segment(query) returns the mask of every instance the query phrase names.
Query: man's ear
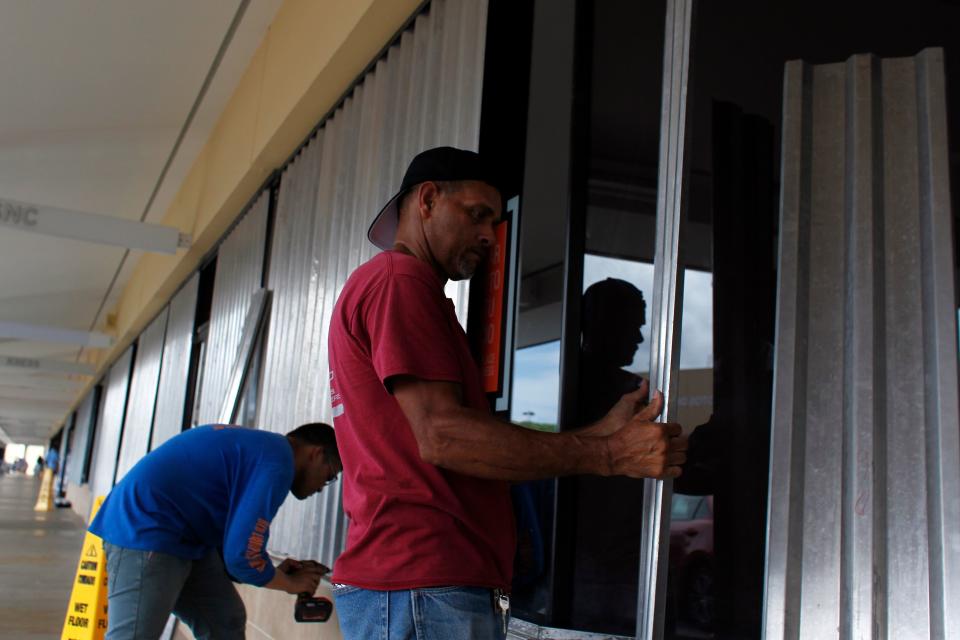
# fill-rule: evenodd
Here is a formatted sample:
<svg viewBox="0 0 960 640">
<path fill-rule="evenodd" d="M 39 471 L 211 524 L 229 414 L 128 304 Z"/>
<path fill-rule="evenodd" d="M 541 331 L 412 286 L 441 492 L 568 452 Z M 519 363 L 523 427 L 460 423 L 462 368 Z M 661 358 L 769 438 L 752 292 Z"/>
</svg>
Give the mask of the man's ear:
<svg viewBox="0 0 960 640">
<path fill-rule="evenodd" d="M 428 181 L 419 185 L 417 191 L 417 199 L 418 211 L 421 219 L 426 219 L 432 216 L 432 210 L 436 200 L 439 195 L 439 190 L 437 186 L 434 182 Z"/>
</svg>

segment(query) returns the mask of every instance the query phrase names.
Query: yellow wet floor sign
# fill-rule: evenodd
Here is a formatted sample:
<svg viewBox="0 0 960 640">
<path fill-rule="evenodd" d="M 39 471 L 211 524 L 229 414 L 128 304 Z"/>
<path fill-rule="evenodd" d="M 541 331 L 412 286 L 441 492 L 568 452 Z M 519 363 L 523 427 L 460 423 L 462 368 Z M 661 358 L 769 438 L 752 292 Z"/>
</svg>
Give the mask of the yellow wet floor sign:
<svg viewBox="0 0 960 640">
<path fill-rule="evenodd" d="M 43 471 L 40 490 L 36 504 L 34 508 L 37 511 L 53 511 L 53 470 L 47 467 Z"/>
<path fill-rule="evenodd" d="M 107 581 L 106 562 L 101 538 L 88 531 L 85 536 L 62 633 L 61 640 L 103 640 L 107 627 Z M 102 496 L 96 499 L 90 517 L 91 523 L 104 499 Z"/>
</svg>

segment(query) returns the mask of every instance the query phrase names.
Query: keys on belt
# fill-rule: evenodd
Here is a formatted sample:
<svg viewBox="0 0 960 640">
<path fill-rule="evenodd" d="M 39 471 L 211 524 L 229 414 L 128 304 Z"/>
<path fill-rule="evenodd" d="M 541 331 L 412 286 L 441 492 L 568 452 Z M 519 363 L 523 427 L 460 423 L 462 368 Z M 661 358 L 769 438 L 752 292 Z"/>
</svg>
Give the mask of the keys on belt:
<svg viewBox="0 0 960 640">
<path fill-rule="evenodd" d="M 508 593 L 501 589 L 493 589 L 493 596 L 495 612 L 501 617 L 503 635 L 506 636 L 508 625 L 510 606 L 510 599 Z"/>
</svg>

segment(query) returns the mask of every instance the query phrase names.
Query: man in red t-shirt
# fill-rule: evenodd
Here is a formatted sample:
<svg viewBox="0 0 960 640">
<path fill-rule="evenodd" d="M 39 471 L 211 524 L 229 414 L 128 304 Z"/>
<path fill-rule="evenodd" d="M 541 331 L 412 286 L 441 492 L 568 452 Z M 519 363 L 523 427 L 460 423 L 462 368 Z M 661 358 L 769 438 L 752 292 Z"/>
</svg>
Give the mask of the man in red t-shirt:
<svg viewBox="0 0 960 640">
<path fill-rule="evenodd" d="M 633 477 L 676 477 L 685 458 L 686 441 L 678 425 L 652 422 L 663 408 L 659 393 L 646 405 L 647 386 L 625 396 L 603 419 L 586 428 L 558 433 L 537 432 L 498 420 L 489 410 L 478 369 L 444 288 L 446 281 L 470 278 L 494 241 L 494 229 L 503 207 L 494 172 L 477 153 L 443 147 L 424 151 L 412 160 L 397 195 L 382 209 L 367 233 L 370 240 L 384 251 L 351 274 L 335 306 L 329 336 L 330 374 L 334 423 L 343 465 L 343 499 L 349 525 L 346 549 L 337 561 L 332 579 L 341 629 L 347 640 L 375 638 L 501 638 L 505 635 L 515 538 L 508 483 L 573 474 L 621 475 Z"/>
</svg>

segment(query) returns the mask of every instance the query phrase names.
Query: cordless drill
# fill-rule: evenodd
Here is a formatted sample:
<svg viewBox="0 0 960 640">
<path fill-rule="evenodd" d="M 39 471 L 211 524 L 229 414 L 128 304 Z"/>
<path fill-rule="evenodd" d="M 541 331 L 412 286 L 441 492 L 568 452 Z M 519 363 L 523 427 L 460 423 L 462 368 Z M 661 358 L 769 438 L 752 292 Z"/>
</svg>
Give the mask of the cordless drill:
<svg viewBox="0 0 960 640">
<path fill-rule="evenodd" d="M 297 597 L 295 606 L 294 617 L 296 622 L 326 622 L 332 613 L 333 607 L 331 600 L 325 597 L 315 596 L 308 592 L 301 592 Z M 318 566 L 324 569 L 327 568 L 314 561 L 302 561 L 303 566 Z"/>
</svg>

